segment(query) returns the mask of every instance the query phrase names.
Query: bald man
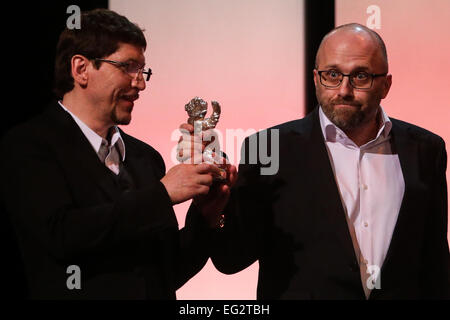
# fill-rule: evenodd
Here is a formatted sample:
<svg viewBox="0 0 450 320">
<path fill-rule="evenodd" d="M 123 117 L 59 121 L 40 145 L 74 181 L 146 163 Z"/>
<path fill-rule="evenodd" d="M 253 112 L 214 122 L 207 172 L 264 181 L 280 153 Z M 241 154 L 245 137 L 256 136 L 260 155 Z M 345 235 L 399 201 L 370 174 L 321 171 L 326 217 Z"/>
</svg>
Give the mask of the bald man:
<svg viewBox="0 0 450 320">
<path fill-rule="evenodd" d="M 317 53 L 314 78 L 319 106 L 304 118 L 279 125 L 262 132 L 269 134 L 279 130 L 279 171 L 273 175 L 261 175 L 262 160 L 255 164 L 250 163 L 251 137 L 243 143 L 244 156 L 239 167 L 239 176 L 225 210 L 225 226 L 216 232 L 212 260 L 218 270 L 227 274 L 239 272 L 258 260 L 259 270 L 257 299 L 401 299 L 448 298 L 449 274 L 449 250 L 447 240 L 447 217 L 446 154 L 444 142 L 440 137 L 424 129 L 389 117 L 379 103 L 388 95 L 392 83 L 384 42 L 377 33 L 359 24 L 348 24 L 335 29 L 325 36 Z M 277 150 L 276 146 L 268 145 L 269 150 Z M 260 139 L 261 132 L 253 138 Z"/>
</svg>

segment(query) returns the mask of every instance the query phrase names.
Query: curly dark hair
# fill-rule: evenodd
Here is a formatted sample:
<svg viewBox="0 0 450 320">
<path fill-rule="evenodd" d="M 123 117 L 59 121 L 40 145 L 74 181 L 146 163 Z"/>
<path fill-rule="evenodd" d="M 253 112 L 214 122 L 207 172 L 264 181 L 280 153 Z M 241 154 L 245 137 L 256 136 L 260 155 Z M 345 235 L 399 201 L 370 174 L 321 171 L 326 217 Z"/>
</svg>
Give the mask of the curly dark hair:
<svg viewBox="0 0 450 320">
<path fill-rule="evenodd" d="M 113 11 L 106 9 L 96 9 L 81 13 L 81 29 L 70 29 L 66 28 L 60 35 L 56 50 L 54 82 L 54 92 L 59 99 L 74 88 L 74 80 L 71 74 L 71 59 L 74 55 L 79 54 L 84 56 L 89 59 L 103 58 L 117 51 L 120 43 L 132 44 L 145 50 L 147 45 L 145 37 L 142 30 L 135 24 L 131 22 L 124 16 L 120 15 Z M 96 69 L 100 67 L 100 63 L 95 64 Z"/>
</svg>

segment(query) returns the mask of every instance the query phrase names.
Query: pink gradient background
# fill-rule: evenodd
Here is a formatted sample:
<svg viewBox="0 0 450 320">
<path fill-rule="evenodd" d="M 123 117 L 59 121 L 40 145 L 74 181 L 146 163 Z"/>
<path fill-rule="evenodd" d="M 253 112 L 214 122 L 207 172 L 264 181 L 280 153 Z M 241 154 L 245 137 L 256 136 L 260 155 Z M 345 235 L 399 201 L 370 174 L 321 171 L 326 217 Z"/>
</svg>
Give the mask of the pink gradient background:
<svg viewBox="0 0 450 320">
<path fill-rule="evenodd" d="M 450 140 L 450 76 L 450 61 L 449 57 L 450 47 L 450 0 L 410 0 L 406 1 L 378 0 L 336 0 L 336 25 L 353 22 L 357 22 L 365 25 L 370 14 L 366 14 L 366 9 L 371 5 L 376 5 L 380 8 L 381 16 L 381 29 L 375 29 L 381 36 L 385 42 L 388 54 L 390 72 L 393 78 L 393 83 L 387 98 L 382 101 L 382 105 L 389 116 L 406 121 L 427 129 L 441 136 L 446 141 L 446 149 L 449 150 Z M 449 181 L 450 174 L 447 170 L 447 181 Z"/>
<path fill-rule="evenodd" d="M 207 101 L 216 100 L 222 105 L 222 114 L 217 129 L 225 135 L 225 129 L 253 129 L 257 130 L 290 120 L 303 117 L 303 0 L 226 0 L 191 0 L 187 1 L 173 0 L 110 0 L 109 8 L 124 15 L 144 29 L 148 44 L 146 55 L 147 65 L 152 68 L 153 74 L 146 90 L 141 93 L 134 110 L 131 124 L 124 128 L 126 132 L 150 144 L 162 154 L 168 169 L 176 164 L 171 159 L 171 152 L 177 141 L 171 141 L 171 134 L 188 118 L 183 106 L 194 96 L 199 96 Z M 256 299 L 257 263 L 239 273 L 234 275 L 225 275 L 218 272 L 209 260 L 204 269 L 177 291 L 177 299 Z M 184 219 L 189 203 L 174 206 L 180 226 L 184 226 Z M 240 141 L 234 150 L 224 150 L 229 154 L 235 155 L 240 148 Z M 235 157 L 235 164 L 240 160 Z"/>
</svg>

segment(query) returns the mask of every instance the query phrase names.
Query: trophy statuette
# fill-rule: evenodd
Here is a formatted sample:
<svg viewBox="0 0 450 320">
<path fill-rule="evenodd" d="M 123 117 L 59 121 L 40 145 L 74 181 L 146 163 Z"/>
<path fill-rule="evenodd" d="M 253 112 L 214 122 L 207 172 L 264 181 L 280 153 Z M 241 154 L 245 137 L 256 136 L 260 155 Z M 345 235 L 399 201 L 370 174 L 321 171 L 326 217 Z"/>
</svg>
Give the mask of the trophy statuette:
<svg viewBox="0 0 450 320">
<path fill-rule="evenodd" d="M 206 131 L 215 128 L 219 120 L 221 112 L 221 108 L 220 104 L 216 101 L 211 101 L 212 109 L 212 113 L 210 117 L 206 118 L 205 117 L 208 110 L 208 103 L 202 99 L 198 97 L 194 97 L 189 103 L 185 105 L 185 110 L 189 117 L 187 121 L 190 125 L 194 126 L 194 133 L 198 133 L 200 131 Z M 204 159 L 208 162 L 217 163 L 214 158 L 214 148 L 209 148 L 208 145 L 202 155 Z M 219 169 L 223 172 L 227 172 L 221 166 L 221 164 L 218 164 Z M 218 177 L 214 180 L 224 180 L 224 177 Z M 215 139 L 218 138 L 214 136 Z M 216 157 L 217 160 L 217 154 Z"/>
</svg>

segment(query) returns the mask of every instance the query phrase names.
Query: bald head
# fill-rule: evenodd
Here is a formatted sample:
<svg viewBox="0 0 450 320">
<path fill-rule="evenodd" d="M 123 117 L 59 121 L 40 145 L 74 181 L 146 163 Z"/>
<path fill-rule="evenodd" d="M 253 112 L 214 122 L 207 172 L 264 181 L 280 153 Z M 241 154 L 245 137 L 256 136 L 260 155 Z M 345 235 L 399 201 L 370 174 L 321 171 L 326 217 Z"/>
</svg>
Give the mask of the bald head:
<svg viewBox="0 0 450 320">
<path fill-rule="evenodd" d="M 317 51 L 315 63 L 317 69 L 320 63 L 320 59 L 327 47 L 333 47 L 340 44 L 345 46 L 345 42 L 351 41 L 359 44 L 363 49 L 367 50 L 368 54 L 372 54 L 382 60 L 381 62 L 384 66 L 387 73 L 388 69 L 388 61 L 386 47 L 384 42 L 379 34 L 363 25 L 355 23 L 353 23 L 342 25 L 337 27 L 324 36 Z"/>
<path fill-rule="evenodd" d="M 316 67 L 314 71 L 314 79 L 317 99 L 328 119 L 341 129 L 359 146 L 367 142 L 376 135 L 378 127 L 377 115 L 379 115 L 380 101 L 386 97 L 392 84 L 392 76 L 388 72 L 388 65 L 385 45 L 377 33 L 360 24 L 349 24 L 338 27 L 325 36 L 321 43 L 316 56 Z"/>
</svg>

